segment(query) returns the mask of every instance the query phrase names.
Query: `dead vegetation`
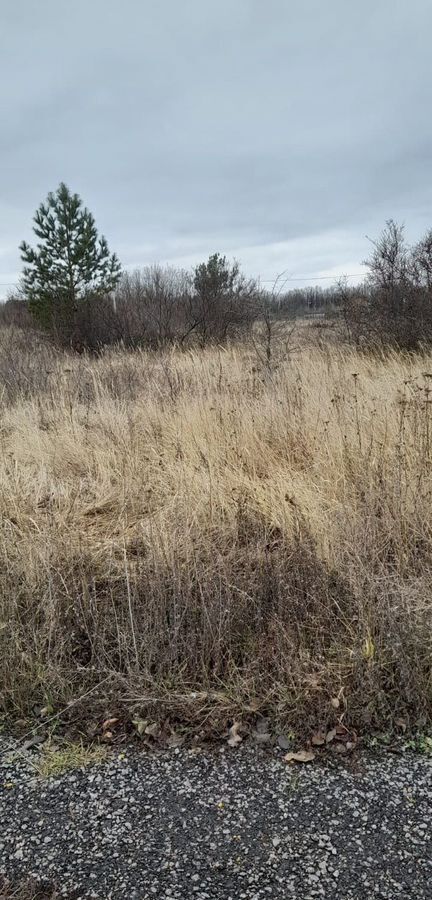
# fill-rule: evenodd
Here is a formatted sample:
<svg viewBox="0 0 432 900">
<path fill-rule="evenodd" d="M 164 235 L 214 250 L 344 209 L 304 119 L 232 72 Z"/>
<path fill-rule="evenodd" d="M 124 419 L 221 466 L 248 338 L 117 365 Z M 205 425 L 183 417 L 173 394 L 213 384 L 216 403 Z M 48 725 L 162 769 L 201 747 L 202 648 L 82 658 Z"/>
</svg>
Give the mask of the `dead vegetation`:
<svg viewBox="0 0 432 900">
<path fill-rule="evenodd" d="M 17 884 L 1 878 L 0 875 L 0 900 L 59 900 L 60 894 L 54 888 L 42 886 L 35 882 L 26 880 Z"/>
<path fill-rule="evenodd" d="M 151 721 L 159 716 L 196 725 L 219 723 L 266 711 L 282 723 L 299 728 L 332 725 L 339 720 L 358 729 L 388 726 L 399 716 L 413 728 L 430 724 L 432 719 L 431 356 L 394 353 L 371 357 L 327 343 L 260 357 L 254 339 L 240 347 L 131 352 L 110 349 L 97 358 L 68 355 L 22 333 L 3 329 L 0 339 L 1 414 L 0 433 L 0 702 L 5 715 L 24 717 L 40 706 L 98 716 L 119 708 Z"/>
</svg>

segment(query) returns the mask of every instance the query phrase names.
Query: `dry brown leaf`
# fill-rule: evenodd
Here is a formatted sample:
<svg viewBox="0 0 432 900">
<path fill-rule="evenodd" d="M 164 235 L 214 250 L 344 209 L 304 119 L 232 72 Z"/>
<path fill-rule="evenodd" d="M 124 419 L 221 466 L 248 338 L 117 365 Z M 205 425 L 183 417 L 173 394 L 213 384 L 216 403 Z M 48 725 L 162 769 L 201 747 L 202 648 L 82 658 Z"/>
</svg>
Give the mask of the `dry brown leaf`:
<svg viewBox="0 0 432 900">
<path fill-rule="evenodd" d="M 105 732 L 111 729 L 114 725 L 118 723 L 119 719 L 114 717 L 105 720 L 102 724 L 102 731 Z"/>
<path fill-rule="evenodd" d="M 185 738 L 181 735 L 177 734 L 176 732 L 172 732 L 169 736 L 166 741 L 167 746 L 171 749 L 175 749 L 181 746 L 184 742 Z"/>
<path fill-rule="evenodd" d="M 228 738 L 228 745 L 231 747 L 236 747 L 243 739 L 239 732 L 241 725 L 239 722 L 234 722 L 230 728 L 228 732 L 229 737 Z"/>
<path fill-rule="evenodd" d="M 158 736 L 160 732 L 160 727 L 159 723 L 155 722 L 146 726 L 144 732 L 145 734 L 154 738 L 158 737 Z"/>
<path fill-rule="evenodd" d="M 337 710 L 340 706 L 340 701 L 338 697 L 333 697 L 330 702 L 332 707 Z"/>
<path fill-rule="evenodd" d="M 294 762 L 305 763 L 311 762 L 315 759 L 316 755 L 312 750 L 304 750 L 296 752 L 291 752 L 287 753 L 284 757 L 284 761 L 288 763 Z"/>
<path fill-rule="evenodd" d="M 316 746 L 320 746 L 324 745 L 326 741 L 326 737 L 325 733 L 321 730 L 312 735 L 311 741 L 312 745 Z"/>
<path fill-rule="evenodd" d="M 336 730 L 335 728 L 328 730 L 326 737 L 326 743 L 328 744 L 332 742 L 336 736 Z"/>
<path fill-rule="evenodd" d="M 333 747 L 334 751 L 340 754 L 344 754 L 348 752 L 346 743 L 337 742 Z"/>
<path fill-rule="evenodd" d="M 339 736 L 348 734 L 348 729 L 344 726 L 340 724 L 339 723 L 336 727 L 336 734 Z"/>
</svg>

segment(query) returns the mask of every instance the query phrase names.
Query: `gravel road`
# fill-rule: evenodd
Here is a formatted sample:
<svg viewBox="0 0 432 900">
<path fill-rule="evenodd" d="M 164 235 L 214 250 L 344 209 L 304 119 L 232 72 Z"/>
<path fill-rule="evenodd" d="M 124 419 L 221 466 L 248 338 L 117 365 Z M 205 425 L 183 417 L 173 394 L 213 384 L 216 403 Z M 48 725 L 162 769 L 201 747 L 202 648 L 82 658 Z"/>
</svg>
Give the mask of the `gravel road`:
<svg viewBox="0 0 432 900">
<path fill-rule="evenodd" d="M 26 759 L 0 757 L 0 872 L 15 881 L 30 876 L 58 884 L 62 897 L 143 900 L 154 897 L 232 900 L 267 898 L 358 900 L 365 898 L 432 898 L 432 761 L 414 756 L 359 757 L 355 765 L 315 763 L 294 768 L 250 745 L 231 750 L 225 747 L 212 753 L 177 750 L 157 754 L 116 753 L 104 764 L 45 780 L 36 775 L 31 763 L 38 751 L 29 751 Z"/>
</svg>

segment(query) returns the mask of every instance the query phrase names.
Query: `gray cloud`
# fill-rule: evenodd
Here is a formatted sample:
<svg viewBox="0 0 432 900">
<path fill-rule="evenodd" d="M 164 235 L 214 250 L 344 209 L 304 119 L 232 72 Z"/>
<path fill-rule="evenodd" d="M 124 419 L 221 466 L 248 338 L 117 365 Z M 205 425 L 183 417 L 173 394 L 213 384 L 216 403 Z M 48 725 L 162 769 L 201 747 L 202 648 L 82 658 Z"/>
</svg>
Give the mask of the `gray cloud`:
<svg viewBox="0 0 432 900">
<path fill-rule="evenodd" d="M 297 275 L 356 270 L 367 249 L 365 233 L 375 233 L 390 214 L 405 220 L 413 238 L 427 225 L 432 203 L 432 183 L 428 177 L 432 155 L 430 35 L 432 31 L 431 0 L 365 0 L 359 5 L 342 0 L 235 0 L 129 0 L 24 1 L 19 5 L 3 0 L 0 38 L 2 133 L 0 139 L 0 282 L 15 280 L 20 269 L 18 242 L 30 234 L 31 218 L 38 203 L 63 180 L 80 193 L 126 266 L 160 260 L 191 262 L 216 249 L 240 257 L 250 273 L 270 277 L 282 267 Z"/>
</svg>

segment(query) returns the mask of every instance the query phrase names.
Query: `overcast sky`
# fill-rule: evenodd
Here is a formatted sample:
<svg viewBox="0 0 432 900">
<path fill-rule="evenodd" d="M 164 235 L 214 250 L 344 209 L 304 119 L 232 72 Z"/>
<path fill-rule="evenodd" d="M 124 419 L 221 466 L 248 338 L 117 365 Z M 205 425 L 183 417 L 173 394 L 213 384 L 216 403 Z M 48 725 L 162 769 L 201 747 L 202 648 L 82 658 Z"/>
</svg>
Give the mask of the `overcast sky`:
<svg viewBox="0 0 432 900">
<path fill-rule="evenodd" d="M 432 221 L 432 0 L 143 0 L 0 0 L 0 85 L 1 105 L 0 174 L 0 292 L 17 279 L 21 265 L 17 247 L 22 238 L 31 238 L 31 220 L 38 203 L 63 180 L 80 195 L 126 268 L 157 261 L 188 265 L 217 250 L 240 259 L 248 273 L 268 280 L 284 269 L 293 278 L 358 273 L 368 248 L 366 234 L 374 236 L 389 216 L 405 221 L 409 237 L 415 239 Z"/>
</svg>

